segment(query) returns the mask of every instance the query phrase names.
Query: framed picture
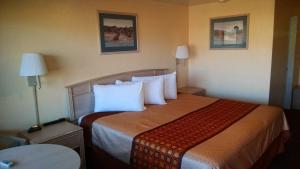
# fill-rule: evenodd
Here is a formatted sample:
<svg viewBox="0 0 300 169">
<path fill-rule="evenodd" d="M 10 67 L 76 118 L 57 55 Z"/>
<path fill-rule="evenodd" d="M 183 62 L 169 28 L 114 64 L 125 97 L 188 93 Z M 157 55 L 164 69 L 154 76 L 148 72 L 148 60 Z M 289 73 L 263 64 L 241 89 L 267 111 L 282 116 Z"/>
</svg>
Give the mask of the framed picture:
<svg viewBox="0 0 300 169">
<path fill-rule="evenodd" d="M 245 48 L 246 50 L 248 43 L 248 15 L 243 15 L 245 16 L 240 16 L 221 18 L 215 18 L 210 20 L 210 26 L 211 24 L 210 33 L 210 48 L 213 49 L 218 49 Z"/>
<path fill-rule="evenodd" d="M 137 42 L 136 15 L 131 15 L 108 13 L 101 13 L 100 11 L 99 15 L 100 35 L 101 51 L 102 53 L 109 52 L 135 51 L 137 51 Z"/>
</svg>

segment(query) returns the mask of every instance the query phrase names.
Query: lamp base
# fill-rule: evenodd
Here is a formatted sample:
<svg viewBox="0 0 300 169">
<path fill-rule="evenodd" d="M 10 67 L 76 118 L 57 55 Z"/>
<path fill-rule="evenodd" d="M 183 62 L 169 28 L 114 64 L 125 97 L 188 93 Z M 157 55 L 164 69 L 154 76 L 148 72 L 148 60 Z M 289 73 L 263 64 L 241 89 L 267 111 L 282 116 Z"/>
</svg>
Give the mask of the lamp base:
<svg viewBox="0 0 300 169">
<path fill-rule="evenodd" d="M 41 130 L 42 129 L 41 125 L 37 124 L 38 125 L 34 125 L 30 127 L 27 131 L 29 133 L 30 133 Z"/>
</svg>

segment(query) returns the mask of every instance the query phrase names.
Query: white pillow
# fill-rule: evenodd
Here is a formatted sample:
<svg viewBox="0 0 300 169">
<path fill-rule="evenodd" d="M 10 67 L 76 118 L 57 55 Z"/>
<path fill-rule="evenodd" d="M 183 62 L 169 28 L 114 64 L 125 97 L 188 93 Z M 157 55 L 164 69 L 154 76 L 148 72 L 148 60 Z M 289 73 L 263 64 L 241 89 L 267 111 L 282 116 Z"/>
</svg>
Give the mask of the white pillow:
<svg viewBox="0 0 300 169">
<path fill-rule="evenodd" d="M 137 82 L 143 82 L 144 94 L 145 100 L 144 98 L 145 104 L 166 104 L 165 100 L 164 99 L 164 87 L 163 78 L 160 77 L 152 79 L 141 79 L 133 77 L 132 76 L 132 81 Z"/>
<path fill-rule="evenodd" d="M 144 109 L 144 100 L 143 87 L 143 83 L 131 83 L 133 84 L 115 85 L 94 85 L 93 87 L 95 99 L 95 103 L 94 112 L 120 111 L 143 111 Z"/>
<path fill-rule="evenodd" d="M 164 81 L 164 95 L 165 99 L 177 99 L 177 87 L 176 76 L 176 72 L 175 72 L 168 74 L 164 75 L 154 76 L 135 77 L 133 77 L 134 79 L 143 80 L 149 80 L 154 79 L 159 77 L 163 77 Z"/>
</svg>

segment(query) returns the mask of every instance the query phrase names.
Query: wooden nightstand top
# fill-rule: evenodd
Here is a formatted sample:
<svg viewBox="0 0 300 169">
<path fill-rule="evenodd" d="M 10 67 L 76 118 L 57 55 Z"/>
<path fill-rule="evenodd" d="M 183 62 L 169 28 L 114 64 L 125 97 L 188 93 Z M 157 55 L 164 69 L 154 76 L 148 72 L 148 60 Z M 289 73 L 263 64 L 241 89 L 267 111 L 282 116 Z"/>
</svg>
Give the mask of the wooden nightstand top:
<svg viewBox="0 0 300 169">
<path fill-rule="evenodd" d="M 184 88 L 180 88 L 178 89 L 178 93 L 189 94 L 199 95 L 204 96 L 206 91 L 204 90 L 206 89 L 194 87 L 182 87 Z"/>
<path fill-rule="evenodd" d="M 43 143 L 49 140 L 57 138 L 68 134 L 76 132 L 82 130 L 82 128 L 69 122 L 61 122 L 59 123 L 43 127 L 42 126 L 42 130 L 31 133 L 28 133 L 25 131 L 19 134 L 23 137 L 24 137 L 30 141 L 30 143 Z"/>
</svg>

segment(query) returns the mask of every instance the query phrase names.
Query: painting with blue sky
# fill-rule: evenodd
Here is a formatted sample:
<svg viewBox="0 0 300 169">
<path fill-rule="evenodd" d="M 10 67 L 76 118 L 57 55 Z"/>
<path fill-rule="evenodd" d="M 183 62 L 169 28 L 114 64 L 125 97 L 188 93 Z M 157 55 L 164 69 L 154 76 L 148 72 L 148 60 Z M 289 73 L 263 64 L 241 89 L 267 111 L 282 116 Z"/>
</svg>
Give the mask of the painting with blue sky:
<svg viewBox="0 0 300 169">
<path fill-rule="evenodd" d="M 211 48 L 246 48 L 247 46 L 247 16 L 241 16 L 237 17 L 224 18 L 212 19 L 211 21 Z"/>
<path fill-rule="evenodd" d="M 110 14 L 106 13 L 100 13 L 100 26 L 101 46 L 102 52 L 108 52 L 129 51 L 133 51 L 137 50 L 136 17 L 137 16 L 131 15 Z"/>
</svg>

